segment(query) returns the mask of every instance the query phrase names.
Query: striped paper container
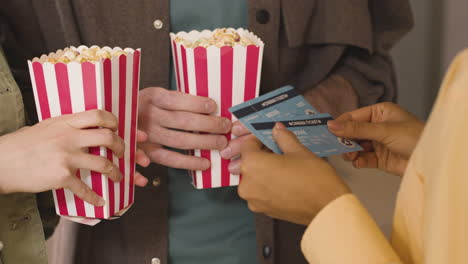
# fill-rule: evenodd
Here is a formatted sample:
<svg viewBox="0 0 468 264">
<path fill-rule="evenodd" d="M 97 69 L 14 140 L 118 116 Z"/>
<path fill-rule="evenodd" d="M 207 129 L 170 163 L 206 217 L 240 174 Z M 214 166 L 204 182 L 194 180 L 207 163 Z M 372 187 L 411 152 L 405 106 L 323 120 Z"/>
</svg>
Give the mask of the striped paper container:
<svg viewBox="0 0 468 264">
<path fill-rule="evenodd" d="M 219 110 L 213 115 L 222 116 L 235 121 L 236 119 L 229 111 L 230 107 L 254 98 L 258 96 L 261 72 L 264 43 L 252 33 L 243 29 L 236 29 L 240 35 L 249 37 L 256 45 L 229 47 L 231 46 L 217 47 L 213 46 L 206 48 L 202 47 L 188 48 L 174 40 L 178 37 L 194 41 L 203 37 L 208 37 L 212 35 L 212 31 L 198 31 L 171 33 L 172 51 L 178 90 L 193 95 L 210 97 L 217 102 Z M 240 175 L 229 174 L 228 167 L 230 161 L 221 158 L 219 151 L 215 150 L 192 150 L 189 154 L 211 160 L 211 168 L 205 171 L 192 171 L 192 184 L 198 189 L 204 189 L 239 185 Z M 228 140 L 234 137 L 230 134 L 225 134 Z"/>
<path fill-rule="evenodd" d="M 72 221 L 89 224 L 95 224 L 101 219 L 108 219 L 123 214 L 134 202 L 134 186 L 135 164 L 137 117 L 140 64 L 140 50 L 126 49 L 127 54 L 95 62 L 87 62 L 81 63 L 73 62 L 66 64 L 61 63 L 53 64 L 45 61 L 48 56 L 59 56 L 68 49 L 74 49 L 81 50 L 88 47 L 81 46 L 77 48 L 72 47 L 28 61 L 30 74 L 37 108 L 38 117 L 40 121 L 53 117 L 96 109 L 101 109 L 111 112 L 118 118 L 119 124 L 117 133 L 125 141 L 125 151 L 124 158 L 118 158 L 108 149 L 104 147 L 90 147 L 88 152 L 95 155 L 100 155 L 108 159 L 118 166 L 124 178 L 118 183 L 114 183 L 104 175 L 96 172 L 82 169 L 77 171 L 77 176 L 107 201 L 103 207 L 96 207 L 82 200 L 67 189 L 54 190 L 53 195 L 57 214 L 68 218 Z M 108 46 L 103 49 L 113 50 Z"/>
</svg>

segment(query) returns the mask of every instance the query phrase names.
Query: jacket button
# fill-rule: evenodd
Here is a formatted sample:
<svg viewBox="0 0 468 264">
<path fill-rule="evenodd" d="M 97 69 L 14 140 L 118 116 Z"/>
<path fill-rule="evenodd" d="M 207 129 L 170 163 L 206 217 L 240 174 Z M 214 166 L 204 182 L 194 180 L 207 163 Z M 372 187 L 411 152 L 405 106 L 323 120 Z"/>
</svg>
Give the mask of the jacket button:
<svg viewBox="0 0 468 264">
<path fill-rule="evenodd" d="M 265 24 L 269 22 L 270 17 L 270 13 L 266 10 L 265 9 L 261 9 L 256 12 L 256 18 L 257 22 L 261 24 Z"/>
<path fill-rule="evenodd" d="M 0 241 L 0 251 L 3 249 L 4 245 L 2 241 Z"/>
<path fill-rule="evenodd" d="M 271 255 L 272 254 L 272 250 L 270 246 L 266 245 L 263 246 L 263 251 L 262 251 L 264 259 L 265 258 L 269 258 Z"/>
<path fill-rule="evenodd" d="M 154 27 L 159 30 L 160 29 L 163 27 L 163 22 L 160 20 L 158 19 L 154 21 L 153 24 Z"/>
<path fill-rule="evenodd" d="M 161 178 L 159 177 L 155 177 L 152 182 L 152 185 L 155 187 L 157 187 L 161 185 Z"/>
<path fill-rule="evenodd" d="M 161 262 L 159 258 L 152 258 L 151 263 L 152 264 L 160 264 Z"/>
</svg>

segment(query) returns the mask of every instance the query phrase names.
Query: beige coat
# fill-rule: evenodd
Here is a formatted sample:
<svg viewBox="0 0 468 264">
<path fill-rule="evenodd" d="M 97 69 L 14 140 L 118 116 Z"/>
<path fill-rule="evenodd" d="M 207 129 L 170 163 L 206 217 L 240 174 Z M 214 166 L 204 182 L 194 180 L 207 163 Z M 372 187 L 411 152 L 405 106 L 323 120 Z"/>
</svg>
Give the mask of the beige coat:
<svg viewBox="0 0 468 264">
<path fill-rule="evenodd" d="M 431 115 L 421 139 L 414 152 L 404 176 L 398 196 L 394 219 L 392 240 L 388 242 L 371 217 L 354 195 L 346 195 L 339 198 L 326 207 L 311 223 L 303 238 L 302 245 L 303 252 L 310 263 L 319 264 L 351 263 L 362 264 L 395 264 L 399 263 L 412 264 L 457 264 L 468 263 L 468 191 L 468 156 L 467 152 L 468 146 L 468 50 L 457 57 L 448 72 Z"/>
</svg>

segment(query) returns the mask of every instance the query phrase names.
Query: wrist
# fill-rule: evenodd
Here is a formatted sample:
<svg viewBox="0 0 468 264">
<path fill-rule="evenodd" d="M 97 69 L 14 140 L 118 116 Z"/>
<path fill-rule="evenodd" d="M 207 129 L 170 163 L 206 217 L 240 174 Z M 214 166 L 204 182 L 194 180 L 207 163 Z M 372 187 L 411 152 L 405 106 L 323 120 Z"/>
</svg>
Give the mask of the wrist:
<svg viewBox="0 0 468 264">
<path fill-rule="evenodd" d="M 314 205 L 315 210 L 309 210 L 309 217 L 310 215 L 309 221 L 305 224 L 307 225 L 323 210 L 330 204 L 337 199 L 345 195 L 349 194 L 353 193 L 352 192 L 348 186 L 342 180 L 338 178 L 339 176 L 337 176 L 336 183 L 334 183 L 333 188 L 329 188 L 321 197 L 321 199 L 319 199 L 315 200 L 315 207 Z"/>
<path fill-rule="evenodd" d="M 13 193 L 14 191 L 11 185 L 14 180 L 13 180 L 11 176 L 11 172 L 7 168 L 8 164 L 4 163 L 5 162 L 0 162 L 0 194 L 6 194 Z M 0 153 L 0 159 L 4 158 L 3 157 L 3 153 Z"/>
<path fill-rule="evenodd" d="M 7 194 L 16 192 L 15 187 L 15 183 L 18 179 L 17 175 L 14 174 L 15 170 L 11 168 L 16 167 L 16 162 L 20 162 L 17 160 L 15 160 L 15 154 L 12 150 L 12 145 L 9 139 L 11 135 L 16 132 L 0 136 L 0 194 Z"/>
</svg>

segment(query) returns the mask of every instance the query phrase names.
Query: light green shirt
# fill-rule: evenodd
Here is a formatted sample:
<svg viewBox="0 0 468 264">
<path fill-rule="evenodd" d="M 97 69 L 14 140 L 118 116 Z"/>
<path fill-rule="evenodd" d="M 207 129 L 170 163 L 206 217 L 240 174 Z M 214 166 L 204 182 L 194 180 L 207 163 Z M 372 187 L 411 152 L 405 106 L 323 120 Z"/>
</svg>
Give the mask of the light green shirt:
<svg viewBox="0 0 468 264">
<path fill-rule="evenodd" d="M 196 190 L 191 183 L 191 179 L 185 170 L 169 169 L 169 190 L 170 194 L 169 209 L 169 248 L 170 264 L 252 264 L 257 263 L 255 234 L 254 215 L 248 208 L 246 202 L 238 197 L 236 187 L 231 187 L 202 190 Z M 247 27 L 247 1 L 239 0 L 171 0 L 170 4 L 171 32 L 211 29 L 222 27 Z M 176 90 L 176 84 L 173 70 L 171 89 Z"/>
</svg>

